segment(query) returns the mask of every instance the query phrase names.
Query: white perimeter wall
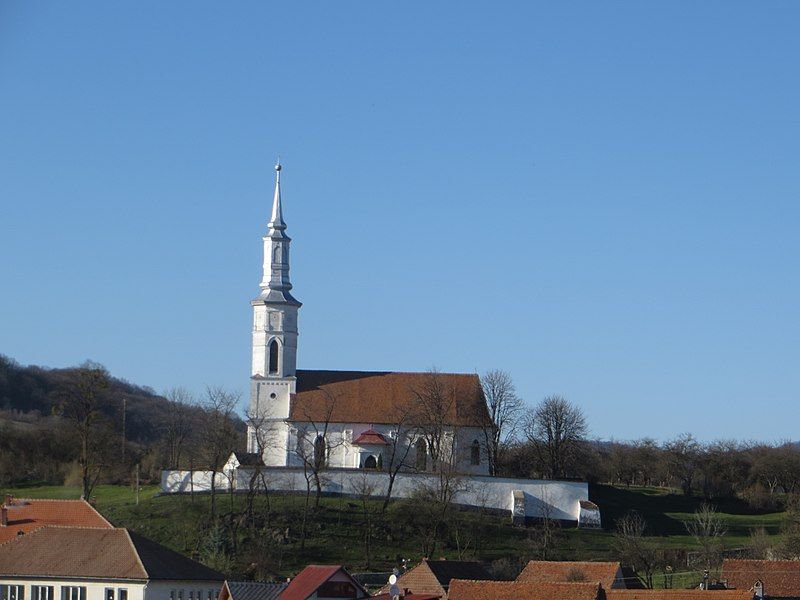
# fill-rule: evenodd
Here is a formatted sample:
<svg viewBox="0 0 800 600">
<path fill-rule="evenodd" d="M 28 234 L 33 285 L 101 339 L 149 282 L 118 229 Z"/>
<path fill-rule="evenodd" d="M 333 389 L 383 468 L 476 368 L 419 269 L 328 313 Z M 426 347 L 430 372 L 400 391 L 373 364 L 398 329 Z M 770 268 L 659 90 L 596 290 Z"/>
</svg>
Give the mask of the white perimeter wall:
<svg viewBox="0 0 800 600">
<path fill-rule="evenodd" d="M 525 516 L 577 521 L 580 513 L 580 500 L 588 500 L 588 483 L 582 482 L 539 480 L 478 476 L 459 476 L 455 500 L 457 504 L 513 511 L 513 490 L 521 490 L 525 496 Z M 374 490 L 373 495 L 377 497 L 384 496 L 388 485 L 388 476 L 386 472 L 374 471 L 334 469 L 322 472 L 323 492 L 357 495 L 365 479 Z M 271 491 L 298 492 L 306 490 L 306 481 L 302 469 L 284 468 L 264 468 L 261 472 L 267 486 Z M 436 486 L 436 476 L 424 474 L 400 473 L 396 478 L 392 493 L 392 498 L 408 498 L 416 490 L 425 486 Z M 190 491 L 190 471 L 162 471 L 161 493 L 186 493 Z M 210 471 L 194 471 L 194 492 L 210 491 Z M 240 468 L 236 471 L 234 485 L 240 491 L 248 489 L 252 471 Z M 229 489 L 229 478 L 218 472 L 216 480 L 219 491 Z"/>
</svg>

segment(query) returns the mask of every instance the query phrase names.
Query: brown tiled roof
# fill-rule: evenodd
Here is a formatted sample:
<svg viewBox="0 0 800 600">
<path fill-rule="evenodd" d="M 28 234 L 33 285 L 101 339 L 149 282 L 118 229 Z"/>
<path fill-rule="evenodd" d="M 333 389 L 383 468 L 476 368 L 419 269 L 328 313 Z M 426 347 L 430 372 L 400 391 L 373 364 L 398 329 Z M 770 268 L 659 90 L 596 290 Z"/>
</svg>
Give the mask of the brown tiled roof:
<svg viewBox="0 0 800 600">
<path fill-rule="evenodd" d="M 599 509 L 598 505 L 588 500 L 580 500 L 579 503 L 581 508 L 589 509 L 594 510 Z"/>
<path fill-rule="evenodd" d="M 223 575 L 143 537 L 122 528 L 89 528 L 46 526 L 0 545 L 0 576 L 84 578 L 106 579 L 163 580 L 185 580 L 224 581 Z"/>
<path fill-rule="evenodd" d="M 20 499 L 15 499 L 6 504 L 8 519 L 8 526 L 0 526 L 0 544 L 16 538 L 19 532 L 26 534 L 47 525 L 112 528 L 112 525 L 87 502 L 83 500 Z"/>
<path fill-rule="evenodd" d="M 421 563 L 401 575 L 398 579 L 397 586 L 402 590 L 407 589 L 412 593 L 438 595 L 446 599 L 451 580 L 458 579 L 472 579 L 489 580 L 493 579 L 491 575 L 480 562 L 470 561 L 432 560 L 424 559 Z M 379 591 L 386 592 L 390 589 L 388 584 Z"/>
<path fill-rule="evenodd" d="M 586 600 L 600 600 L 601 586 L 597 583 L 566 583 L 502 581 L 466 580 L 453 579 L 450 584 L 448 600 Z"/>
<path fill-rule="evenodd" d="M 645 590 L 609 590 L 605 591 L 606 600 L 723 600 L 753 600 L 753 593 L 743 590 L 712 590 L 690 589 L 649 589 Z"/>
<path fill-rule="evenodd" d="M 757 580 L 763 581 L 764 593 L 766 597 L 800 597 L 800 561 L 783 560 L 769 561 L 763 560 L 725 559 L 723 562 L 721 579 L 728 581 L 728 586 L 741 590 L 751 590 Z"/>
<path fill-rule="evenodd" d="M 522 582 L 569 582 L 574 575 L 579 573 L 583 575 L 582 581 L 591 582 L 600 582 L 606 590 L 611 589 L 616 583 L 616 587 L 623 587 L 619 562 L 593 562 L 565 561 L 561 562 L 553 561 L 530 561 L 515 580 Z"/>
<path fill-rule="evenodd" d="M 289 420 L 324 422 L 393 424 L 401 414 L 413 414 L 419 407 L 418 395 L 423 394 L 434 376 L 445 395 L 446 412 L 445 419 L 447 425 L 479 426 L 489 420 L 478 376 L 473 374 L 378 372 L 307 370 L 297 370 L 297 392 L 292 398 Z"/>
</svg>

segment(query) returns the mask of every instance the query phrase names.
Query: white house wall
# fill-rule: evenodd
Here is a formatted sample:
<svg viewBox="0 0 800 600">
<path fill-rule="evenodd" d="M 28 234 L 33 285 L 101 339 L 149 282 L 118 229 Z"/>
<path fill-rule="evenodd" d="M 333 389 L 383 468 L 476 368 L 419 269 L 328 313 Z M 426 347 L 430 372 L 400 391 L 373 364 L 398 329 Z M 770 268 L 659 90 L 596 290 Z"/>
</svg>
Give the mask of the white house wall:
<svg viewBox="0 0 800 600">
<path fill-rule="evenodd" d="M 42 579 L 14 578 L 0 575 L 0 584 L 19 585 L 25 585 L 24 599 L 28 600 L 32 598 L 31 586 L 53 586 L 53 600 L 61 600 L 61 587 L 86 587 L 86 600 L 105 600 L 105 589 L 110 588 L 117 590 L 121 588 L 127 590 L 128 600 L 152 600 L 145 593 L 146 586 L 144 582 L 139 583 L 130 581 L 118 580 L 109 580 L 105 581 L 73 579 Z M 115 599 L 118 594 L 115 590 Z"/>
<path fill-rule="evenodd" d="M 531 518 L 546 518 L 571 521 L 579 520 L 580 500 L 588 500 L 588 484 L 584 482 L 537 480 L 468 475 L 457 478 L 459 490 L 454 497 L 454 503 L 512 512 L 514 491 L 523 492 L 525 499 L 525 516 Z M 323 492 L 356 495 L 365 477 L 374 489 L 373 495 L 379 497 L 384 495 L 388 486 L 388 474 L 382 471 L 330 469 L 322 473 Z M 290 468 L 264 468 L 262 474 L 270 491 L 288 492 L 305 491 L 306 480 L 302 469 Z M 392 494 L 394 498 L 408 498 L 422 486 L 436 486 L 437 478 L 430 474 L 400 473 L 396 478 Z M 189 471 L 163 471 L 162 475 L 161 490 L 165 494 L 189 492 Z M 210 487 L 210 472 L 194 471 L 194 491 L 208 491 Z M 237 490 L 247 490 L 253 470 L 239 468 L 234 483 Z M 219 490 L 228 489 L 228 480 L 225 476 L 217 479 Z"/>
</svg>

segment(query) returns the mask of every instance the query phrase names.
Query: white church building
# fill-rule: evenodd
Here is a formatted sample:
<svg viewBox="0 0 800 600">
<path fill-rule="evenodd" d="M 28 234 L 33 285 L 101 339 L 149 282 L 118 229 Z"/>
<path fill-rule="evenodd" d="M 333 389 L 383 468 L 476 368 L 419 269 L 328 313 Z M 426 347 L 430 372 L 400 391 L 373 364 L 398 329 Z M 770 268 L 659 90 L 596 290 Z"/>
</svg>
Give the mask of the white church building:
<svg viewBox="0 0 800 600">
<path fill-rule="evenodd" d="M 303 466 L 303 462 L 324 461 L 326 468 L 381 469 L 403 461 L 405 469 L 421 472 L 432 470 L 436 461 L 447 460 L 460 473 L 489 474 L 485 448 L 485 428 L 491 425 L 478 375 L 464 374 L 308 370 L 297 369 L 298 337 L 298 314 L 301 304 L 291 293 L 289 253 L 291 243 L 283 216 L 280 181 L 281 165 L 276 165 L 276 183 L 271 215 L 264 243 L 263 277 L 260 284 L 261 292 L 252 302 L 253 313 L 251 393 L 248 414 L 248 452 L 261 454 L 266 466 L 281 467 Z"/>
<path fill-rule="evenodd" d="M 246 490 L 257 478 L 272 490 L 295 491 L 306 488 L 309 469 L 315 472 L 325 493 L 360 494 L 367 479 L 374 495 L 385 496 L 389 490 L 390 473 L 394 476 L 391 497 L 409 497 L 422 486 L 436 486 L 436 473 L 447 472 L 458 480 L 454 503 L 507 511 L 517 524 L 541 516 L 595 527 L 600 525 L 599 509 L 588 501 L 588 486 L 585 482 L 517 479 L 490 476 L 485 443 L 492 426 L 478 375 L 425 372 L 306 370 L 297 368 L 299 302 L 291 293 L 289 253 L 291 243 L 283 216 L 280 179 L 281 168 L 278 164 L 270 222 L 263 240 L 263 275 L 258 296 L 253 301 L 251 387 L 248 411 L 247 453 L 235 452 L 222 472 L 198 471 L 163 471 L 161 493 L 179 493 L 208 490 L 213 476 L 217 489 L 230 488 Z"/>
</svg>

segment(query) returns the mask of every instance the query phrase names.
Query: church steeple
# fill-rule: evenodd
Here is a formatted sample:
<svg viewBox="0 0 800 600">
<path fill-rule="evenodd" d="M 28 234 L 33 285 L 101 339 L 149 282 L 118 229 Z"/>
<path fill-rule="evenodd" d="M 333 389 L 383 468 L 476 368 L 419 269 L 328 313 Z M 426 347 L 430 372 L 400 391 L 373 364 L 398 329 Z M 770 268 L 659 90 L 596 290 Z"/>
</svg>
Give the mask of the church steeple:
<svg viewBox="0 0 800 600">
<path fill-rule="evenodd" d="M 265 300 L 271 302 L 281 302 L 300 306 L 300 304 L 289 292 L 292 288 L 289 275 L 289 249 L 291 238 L 285 233 L 286 225 L 283 219 L 280 180 L 282 166 L 278 163 L 275 167 L 276 173 L 276 181 L 271 218 L 269 222 L 267 235 L 263 238 L 264 246 L 263 276 L 260 286 L 262 291 L 257 300 Z"/>
<path fill-rule="evenodd" d="M 293 378 L 295 374 L 298 330 L 297 325 L 298 308 L 302 305 L 290 293 L 292 286 L 289 276 L 289 251 L 291 239 L 286 233 L 286 224 L 283 220 L 280 177 L 282 167 L 279 163 L 276 167 L 276 180 L 272 211 L 267 233 L 263 238 L 263 275 L 260 285 L 261 291 L 258 297 L 252 301 L 254 313 L 253 332 L 253 352 L 252 375 L 278 379 Z"/>
<path fill-rule="evenodd" d="M 280 181 L 280 174 L 282 167 L 279 162 L 275 165 L 276 175 L 276 183 L 271 218 L 269 225 L 270 229 L 281 231 L 286 230 L 286 225 L 283 220 L 282 211 Z"/>
</svg>

